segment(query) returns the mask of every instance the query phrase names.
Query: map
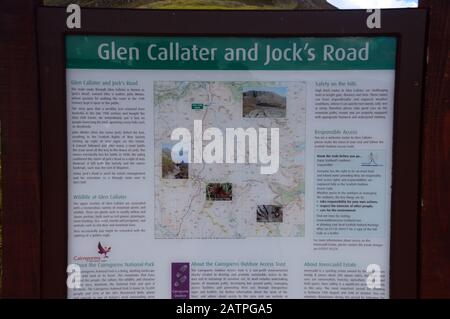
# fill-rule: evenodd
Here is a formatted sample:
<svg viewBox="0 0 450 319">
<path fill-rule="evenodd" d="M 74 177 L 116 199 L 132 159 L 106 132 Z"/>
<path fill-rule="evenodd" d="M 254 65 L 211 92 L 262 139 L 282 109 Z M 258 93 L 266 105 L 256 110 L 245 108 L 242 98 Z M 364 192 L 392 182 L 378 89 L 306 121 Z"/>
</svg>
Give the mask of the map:
<svg viewBox="0 0 450 319">
<path fill-rule="evenodd" d="M 235 239 L 253 237 L 304 237 L 304 193 L 305 183 L 304 179 L 306 94 L 306 83 L 299 81 L 268 81 L 264 82 L 216 81 L 155 81 L 154 87 L 155 167 L 155 238 L 168 239 L 197 239 L 226 238 Z M 228 128 L 256 128 L 279 128 L 279 170 L 272 174 L 260 174 L 260 163 L 193 163 L 189 160 L 190 150 L 180 151 L 174 159 L 171 155 L 171 148 L 178 141 L 171 141 L 170 137 L 173 130 L 180 127 L 194 131 L 194 120 L 201 120 L 203 131 L 210 127 L 218 128 L 224 132 Z M 203 140 L 204 146 L 209 142 Z"/>
</svg>

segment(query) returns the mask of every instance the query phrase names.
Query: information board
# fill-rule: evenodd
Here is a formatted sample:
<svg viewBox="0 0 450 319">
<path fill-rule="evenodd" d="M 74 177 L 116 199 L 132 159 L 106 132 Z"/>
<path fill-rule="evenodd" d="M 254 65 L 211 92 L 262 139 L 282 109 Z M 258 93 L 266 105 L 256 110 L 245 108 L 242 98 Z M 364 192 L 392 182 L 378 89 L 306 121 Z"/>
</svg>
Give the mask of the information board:
<svg viewBox="0 0 450 319">
<path fill-rule="evenodd" d="M 68 174 L 68 264 L 79 267 L 82 275 L 80 287 L 67 289 L 70 298 L 370 298 L 389 298 L 391 197 L 394 104 L 397 52 L 397 38 L 393 36 L 306 36 L 164 36 L 66 35 L 67 170 Z"/>
<path fill-rule="evenodd" d="M 83 9 L 81 29 L 67 29 L 65 8 L 37 8 L 39 65 L 41 172 L 40 292 L 43 298 L 325 298 L 413 298 L 418 296 L 418 214 L 420 207 L 420 128 L 427 11 L 419 9 L 382 10 L 381 27 L 368 27 L 369 13 L 364 10 L 265 12 Z"/>
</svg>

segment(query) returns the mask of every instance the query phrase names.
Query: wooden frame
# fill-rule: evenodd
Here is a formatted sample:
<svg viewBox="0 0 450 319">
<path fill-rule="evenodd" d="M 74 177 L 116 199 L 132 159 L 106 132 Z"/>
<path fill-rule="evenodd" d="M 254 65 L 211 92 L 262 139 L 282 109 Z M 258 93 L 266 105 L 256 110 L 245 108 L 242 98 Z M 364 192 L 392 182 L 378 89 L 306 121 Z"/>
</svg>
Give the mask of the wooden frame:
<svg viewBox="0 0 450 319">
<path fill-rule="evenodd" d="M 382 10 L 382 29 L 368 29 L 366 25 L 367 14 L 364 10 L 341 11 L 161 11 L 138 10 L 82 9 L 82 31 L 71 31 L 66 28 L 66 13 L 64 8 L 38 8 L 38 33 L 41 101 L 42 223 L 42 244 L 41 297 L 66 297 L 67 233 L 67 174 L 66 103 L 64 38 L 66 34 L 155 35 L 183 35 L 294 36 L 395 35 L 399 40 L 396 81 L 394 127 L 392 204 L 391 217 L 390 295 L 394 298 L 414 298 L 418 296 L 418 217 L 420 206 L 420 150 L 423 73 L 427 11 L 423 9 L 410 10 L 406 9 Z"/>
<path fill-rule="evenodd" d="M 450 110 L 449 106 L 450 94 L 450 79 L 448 75 L 450 71 L 450 17 L 450 1 L 430 0 L 419 0 L 419 6 L 430 9 L 430 16 L 427 47 L 427 69 L 424 106 L 422 164 L 422 209 L 420 221 L 420 253 L 421 257 L 420 268 L 420 298 L 450 298 L 450 234 L 449 230 L 450 220 L 450 173 L 448 161 L 450 152 Z"/>
<path fill-rule="evenodd" d="M 3 248 L 2 265 L 3 266 L 1 295 L 10 298 L 36 298 L 40 296 L 41 245 L 40 241 L 41 199 L 40 152 L 39 97 L 36 38 L 35 27 L 35 10 L 40 1 L 36 0 L 21 1 L 11 0 L 3 0 L 0 5 L 0 101 L 1 133 L 2 205 Z"/>
</svg>

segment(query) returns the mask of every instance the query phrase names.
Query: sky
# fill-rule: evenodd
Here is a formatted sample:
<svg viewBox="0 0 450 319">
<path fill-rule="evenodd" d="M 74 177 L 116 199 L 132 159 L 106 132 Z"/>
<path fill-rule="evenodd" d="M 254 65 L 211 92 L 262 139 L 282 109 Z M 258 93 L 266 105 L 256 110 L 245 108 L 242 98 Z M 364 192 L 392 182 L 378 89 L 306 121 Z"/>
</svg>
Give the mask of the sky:
<svg viewBox="0 0 450 319">
<path fill-rule="evenodd" d="M 265 91 L 274 92 L 282 96 L 286 96 L 287 92 L 287 88 L 285 87 L 244 87 L 243 90 L 243 92 L 250 91 Z"/>
<path fill-rule="evenodd" d="M 384 8 L 396 8 L 413 7 L 417 7 L 418 4 L 418 0 L 326 0 L 331 4 L 341 9 L 361 9 Z"/>
</svg>

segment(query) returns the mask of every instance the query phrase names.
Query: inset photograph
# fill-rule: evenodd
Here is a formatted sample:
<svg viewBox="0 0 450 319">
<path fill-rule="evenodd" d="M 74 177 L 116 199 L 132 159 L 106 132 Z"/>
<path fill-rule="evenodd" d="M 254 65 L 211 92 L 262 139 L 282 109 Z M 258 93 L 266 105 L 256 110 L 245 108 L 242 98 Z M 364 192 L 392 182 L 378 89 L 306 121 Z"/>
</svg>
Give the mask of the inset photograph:
<svg viewBox="0 0 450 319">
<path fill-rule="evenodd" d="M 243 117 L 252 118 L 282 118 L 286 117 L 286 105 L 287 87 L 243 87 Z"/>
<path fill-rule="evenodd" d="M 256 218 L 257 222 L 283 222 L 283 213 L 282 206 L 272 205 L 258 205 L 257 207 Z"/>
<path fill-rule="evenodd" d="M 172 148 L 174 144 L 168 143 L 164 143 L 162 146 L 161 158 L 162 174 L 162 178 L 167 179 L 189 179 L 189 172 L 188 174 L 189 166 L 188 162 L 189 154 L 189 150 L 182 148 L 176 155 L 179 157 L 174 161 L 172 158 Z"/>
<path fill-rule="evenodd" d="M 206 187 L 206 200 L 211 201 L 231 201 L 232 199 L 232 184 L 230 183 L 208 183 Z"/>
</svg>

